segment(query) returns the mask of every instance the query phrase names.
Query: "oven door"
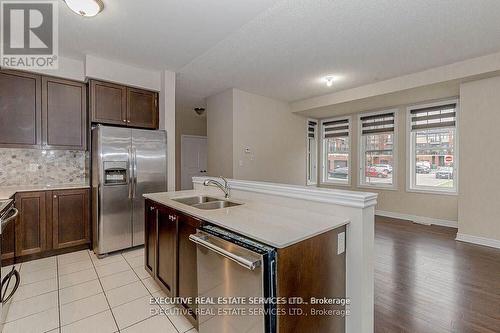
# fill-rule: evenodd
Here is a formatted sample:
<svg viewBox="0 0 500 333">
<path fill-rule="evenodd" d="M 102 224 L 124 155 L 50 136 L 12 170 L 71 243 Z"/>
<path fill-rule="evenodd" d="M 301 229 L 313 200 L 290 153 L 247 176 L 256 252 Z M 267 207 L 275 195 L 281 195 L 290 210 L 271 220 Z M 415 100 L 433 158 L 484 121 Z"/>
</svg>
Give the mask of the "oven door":
<svg viewBox="0 0 500 333">
<path fill-rule="evenodd" d="M 18 270 L 19 265 L 15 265 L 4 267 L 0 268 L 0 323 L 4 323 L 6 319 L 8 312 L 9 307 L 12 300 L 12 297 L 17 290 L 20 283 L 20 278 Z M 2 234 L 4 229 L 8 223 L 13 223 L 19 213 L 17 209 L 12 205 L 0 218 L 0 230 Z M 1 236 L 0 238 L 0 250 L 1 248 Z M 0 254 L 1 256 L 1 249 Z"/>
</svg>

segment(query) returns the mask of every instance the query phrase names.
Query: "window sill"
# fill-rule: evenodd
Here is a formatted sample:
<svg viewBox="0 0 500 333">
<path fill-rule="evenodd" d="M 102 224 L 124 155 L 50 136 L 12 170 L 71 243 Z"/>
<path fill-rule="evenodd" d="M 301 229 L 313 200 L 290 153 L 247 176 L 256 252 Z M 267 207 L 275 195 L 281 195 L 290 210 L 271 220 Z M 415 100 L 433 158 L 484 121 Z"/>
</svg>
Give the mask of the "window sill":
<svg viewBox="0 0 500 333">
<path fill-rule="evenodd" d="M 413 193 L 428 194 L 439 195 L 458 196 L 458 191 L 446 191 L 440 190 L 424 189 L 420 189 L 408 188 L 407 187 L 406 192 Z"/>
<path fill-rule="evenodd" d="M 398 191 L 398 189 L 396 185 L 390 186 L 382 186 L 374 185 L 362 184 L 358 184 L 358 188 L 368 189 L 383 190 L 394 191 Z"/>
<path fill-rule="evenodd" d="M 333 186 L 352 187 L 350 183 L 331 182 L 326 182 L 324 181 L 320 183 L 320 185 Z"/>
</svg>

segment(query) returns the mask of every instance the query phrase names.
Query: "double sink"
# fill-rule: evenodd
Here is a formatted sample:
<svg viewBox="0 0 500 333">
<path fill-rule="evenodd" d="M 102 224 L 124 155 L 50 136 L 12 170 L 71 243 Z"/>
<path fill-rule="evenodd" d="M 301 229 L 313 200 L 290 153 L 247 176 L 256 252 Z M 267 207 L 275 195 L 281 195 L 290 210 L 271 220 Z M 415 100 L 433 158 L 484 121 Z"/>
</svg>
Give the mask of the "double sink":
<svg viewBox="0 0 500 333">
<path fill-rule="evenodd" d="M 193 197 L 188 197 L 175 199 L 171 199 L 174 201 L 194 207 L 200 209 L 207 210 L 211 210 L 224 208 L 241 205 L 240 203 L 236 203 L 231 201 L 224 200 L 217 198 L 206 196 L 195 196 Z"/>
</svg>

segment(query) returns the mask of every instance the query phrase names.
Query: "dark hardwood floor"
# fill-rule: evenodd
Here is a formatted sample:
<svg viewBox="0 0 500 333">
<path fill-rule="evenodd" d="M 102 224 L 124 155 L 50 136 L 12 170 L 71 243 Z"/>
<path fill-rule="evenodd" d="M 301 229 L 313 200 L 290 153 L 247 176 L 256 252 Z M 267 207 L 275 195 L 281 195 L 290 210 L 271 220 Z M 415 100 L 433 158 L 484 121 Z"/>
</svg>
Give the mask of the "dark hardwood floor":
<svg viewBox="0 0 500 333">
<path fill-rule="evenodd" d="M 376 251 L 375 274 L 375 332 L 420 332 L 424 333 L 445 332 L 500 332 L 500 250 L 454 241 L 457 229 L 434 226 L 424 226 L 404 221 L 376 216 L 375 247 Z"/>
</svg>

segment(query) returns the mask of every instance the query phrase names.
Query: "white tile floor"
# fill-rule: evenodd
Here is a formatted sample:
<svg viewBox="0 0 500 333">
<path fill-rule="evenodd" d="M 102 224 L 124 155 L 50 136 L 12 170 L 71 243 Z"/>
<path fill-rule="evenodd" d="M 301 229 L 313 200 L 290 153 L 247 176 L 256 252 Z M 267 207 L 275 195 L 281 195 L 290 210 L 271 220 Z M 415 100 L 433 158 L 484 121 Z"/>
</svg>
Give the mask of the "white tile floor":
<svg viewBox="0 0 500 333">
<path fill-rule="evenodd" d="M 54 333 L 61 332 L 68 333 L 76 332 L 95 333 L 132 332 L 198 333 L 189 321 L 180 314 L 170 313 L 158 313 L 161 308 L 157 304 L 150 305 L 151 297 L 161 297 L 165 296 L 156 283 L 144 269 L 144 249 L 140 248 L 114 254 L 99 260 L 92 251 L 85 250 L 23 263 L 18 265 L 21 276 L 21 284 L 14 296 L 5 323 L 0 323 L 3 327 L 2 333 L 40 333 L 45 332 Z M 7 271 L 9 267 L 4 267 L 2 271 Z M 162 306 L 163 310 L 170 308 Z"/>
</svg>

